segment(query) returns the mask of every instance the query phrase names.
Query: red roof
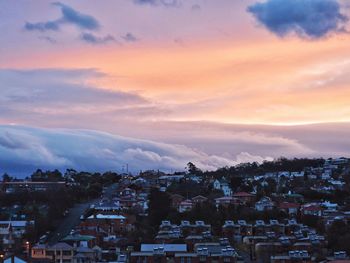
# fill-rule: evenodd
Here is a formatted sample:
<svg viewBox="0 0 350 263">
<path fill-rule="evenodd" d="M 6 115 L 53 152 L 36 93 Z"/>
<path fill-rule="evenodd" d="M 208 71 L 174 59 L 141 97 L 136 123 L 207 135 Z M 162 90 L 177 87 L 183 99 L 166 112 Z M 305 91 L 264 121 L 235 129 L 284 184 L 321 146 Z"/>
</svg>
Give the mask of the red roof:
<svg viewBox="0 0 350 263">
<path fill-rule="evenodd" d="M 245 192 L 238 192 L 233 195 L 236 197 L 252 197 L 255 195 Z"/>
<path fill-rule="evenodd" d="M 199 195 L 194 197 L 193 196 L 192 200 L 206 200 L 209 199 L 203 196 Z"/>
<path fill-rule="evenodd" d="M 300 207 L 300 205 L 296 203 L 295 203 L 284 202 L 280 204 L 279 207 L 279 208 L 283 209 L 298 208 Z"/>
</svg>

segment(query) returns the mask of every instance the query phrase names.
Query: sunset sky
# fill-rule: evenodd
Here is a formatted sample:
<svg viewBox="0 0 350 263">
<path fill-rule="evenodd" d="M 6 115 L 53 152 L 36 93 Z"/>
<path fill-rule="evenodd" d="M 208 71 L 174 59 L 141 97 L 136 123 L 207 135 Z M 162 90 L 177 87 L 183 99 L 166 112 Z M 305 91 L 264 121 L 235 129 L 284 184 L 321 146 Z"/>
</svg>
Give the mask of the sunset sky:
<svg viewBox="0 0 350 263">
<path fill-rule="evenodd" d="M 56 167 L 61 169 L 69 167 L 92 170 L 120 169 L 127 162 L 135 169 L 183 169 L 188 161 L 194 161 L 204 169 L 211 169 L 244 161 L 260 161 L 279 157 L 320 156 L 337 156 L 350 154 L 350 141 L 346 132 L 350 127 L 350 40 L 348 20 L 350 9 L 347 0 L 120 0 L 90 1 L 0 0 L 0 172 L 26 173 L 40 166 L 49 169 Z"/>
</svg>

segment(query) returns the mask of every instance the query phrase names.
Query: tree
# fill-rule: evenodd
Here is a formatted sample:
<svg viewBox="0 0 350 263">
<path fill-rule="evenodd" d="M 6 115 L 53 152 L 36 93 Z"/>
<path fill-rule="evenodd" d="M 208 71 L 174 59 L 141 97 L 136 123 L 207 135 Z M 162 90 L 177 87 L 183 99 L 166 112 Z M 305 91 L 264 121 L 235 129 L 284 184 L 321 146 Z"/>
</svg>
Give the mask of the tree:
<svg viewBox="0 0 350 263">
<path fill-rule="evenodd" d="M 198 168 L 191 162 L 190 161 L 187 165 L 187 169 L 190 174 L 198 175 L 203 173 L 202 172 L 199 168 Z"/>
<path fill-rule="evenodd" d="M 327 232 L 329 249 L 330 248 L 335 251 L 344 250 L 348 253 L 350 253 L 350 228 L 347 224 L 340 220 L 335 220 Z"/>
<path fill-rule="evenodd" d="M 150 192 L 149 199 L 149 212 L 148 210 L 149 217 L 149 221 L 150 225 L 156 227 L 160 224 L 162 220 L 166 219 L 171 210 L 171 200 L 168 194 L 164 192 L 160 192 L 157 188 L 152 188 Z"/>
<path fill-rule="evenodd" d="M 2 177 L 3 182 L 9 182 L 13 180 L 12 176 L 11 178 L 7 173 L 4 173 Z"/>
</svg>

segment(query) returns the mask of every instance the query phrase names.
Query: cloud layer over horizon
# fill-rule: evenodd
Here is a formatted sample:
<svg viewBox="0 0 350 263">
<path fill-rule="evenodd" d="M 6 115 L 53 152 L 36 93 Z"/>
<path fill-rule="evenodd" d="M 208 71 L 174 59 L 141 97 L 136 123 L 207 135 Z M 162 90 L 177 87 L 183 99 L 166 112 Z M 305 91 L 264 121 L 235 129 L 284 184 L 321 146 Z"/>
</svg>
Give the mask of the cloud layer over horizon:
<svg viewBox="0 0 350 263">
<path fill-rule="evenodd" d="M 6 125 L 0 125 L 0 173 L 6 172 L 19 176 L 26 176 L 36 169 L 58 169 L 63 170 L 70 168 L 80 170 L 101 172 L 111 170 L 121 172 L 124 165 L 129 164 L 130 171 L 137 174 L 140 170 L 159 169 L 166 172 L 175 171 L 183 171 L 190 160 L 203 170 L 214 170 L 221 167 L 234 165 L 247 162 L 260 162 L 282 157 L 291 158 L 350 157 L 350 140 L 347 133 L 350 127 L 350 123 L 344 124 L 332 124 L 297 126 L 280 126 L 228 125 L 209 123 L 150 123 L 146 125 L 120 127 L 119 133 L 125 136 L 93 130 L 80 129 L 36 128 L 28 126 Z M 148 139 L 135 139 L 142 137 Z"/>
<path fill-rule="evenodd" d="M 124 165 L 128 164 L 130 172 L 136 173 L 140 171 L 149 169 L 167 171 L 183 171 L 189 161 L 193 162 L 200 168 L 204 170 L 213 170 L 221 167 L 234 165 L 243 160 L 248 161 L 262 161 L 264 158 L 245 153 L 239 154 L 235 160 L 216 155 L 209 155 L 203 152 L 181 145 L 161 143 L 148 140 L 143 140 L 114 135 L 107 133 L 89 130 L 53 129 L 43 129 L 20 126 L 10 126 L 0 125 L 0 172 L 7 172 L 11 174 L 24 176 L 39 168 L 42 169 L 58 169 L 63 170 L 69 168 L 86 171 L 95 171 L 100 172 L 112 170 L 121 172 Z"/>
</svg>

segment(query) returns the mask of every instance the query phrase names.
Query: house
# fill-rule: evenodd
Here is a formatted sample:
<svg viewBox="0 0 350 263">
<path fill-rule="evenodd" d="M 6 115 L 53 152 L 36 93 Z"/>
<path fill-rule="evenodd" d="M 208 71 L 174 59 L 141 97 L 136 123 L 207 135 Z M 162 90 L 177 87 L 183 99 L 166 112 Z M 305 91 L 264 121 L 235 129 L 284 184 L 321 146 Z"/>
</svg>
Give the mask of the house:
<svg viewBox="0 0 350 263">
<path fill-rule="evenodd" d="M 31 259 L 34 261 L 41 261 L 39 260 L 44 259 L 48 256 L 46 256 L 46 251 L 48 247 L 47 245 L 43 244 L 37 244 L 33 246 L 31 250 Z"/>
<path fill-rule="evenodd" d="M 264 211 L 271 210 L 273 209 L 275 205 L 273 201 L 272 201 L 270 197 L 265 197 L 267 196 L 263 197 L 259 200 L 259 201 L 255 203 L 255 210 L 260 211 Z"/>
<path fill-rule="evenodd" d="M 227 181 L 223 179 L 219 180 L 215 180 L 213 183 L 213 188 L 217 190 L 221 190 L 224 194 L 226 196 L 232 196 L 232 190 L 229 185 Z"/>
<path fill-rule="evenodd" d="M 90 248 L 97 244 L 94 236 L 87 235 L 73 234 L 69 234 L 71 235 L 67 235 L 64 239 L 63 237 L 62 242 L 66 242 L 61 244 L 63 244 L 70 245 L 75 248 L 78 247 L 88 247 Z M 52 248 L 53 247 L 49 248 L 52 249 Z"/>
<path fill-rule="evenodd" d="M 291 215 L 295 215 L 297 214 L 300 207 L 300 205 L 296 203 L 287 202 L 283 202 L 279 204 L 278 208 L 282 211 L 283 211 L 288 214 Z"/>
<path fill-rule="evenodd" d="M 74 251 L 76 252 L 74 256 L 73 257 L 73 263 L 95 263 L 97 260 L 97 254 L 95 250 L 87 247 L 79 247 Z"/>
<path fill-rule="evenodd" d="M 187 199 L 183 201 L 182 201 L 179 206 L 178 210 L 180 213 L 184 213 L 183 212 L 192 210 L 193 206 L 193 204 L 192 200 L 188 199 Z"/>
<path fill-rule="evenodd" d="M 219 180 L 217 178 L 213 183 L 213 188 L 217 190 L 221 190 L 221 184 Z"/>
<path fill-rule="evenodd" d="M 199 195 L 197 196 L 196 196 L 192 198 L 192 202 L 195 204 L 200 204 L 207 201 L 209 199 L 203 196 Z"/>
<path fill-rule="evenodd" d="M 239 199 L 229 196 L 226 196 L 218 198 L 215 199 L 215 203 L 216 207 L 223 206 L 228 207 L 226 206 L 233 205 L 237 205 L 241 204 L 241 201 Z"/>
<path fill-rule="evenodd" d="M 309 203 L 307 204 L 306 204 L 301 207 L 301 211 L 303 215 L 307 215 L 322 216 L 322 210 L 323 210 L 321 206 L 317 203 Z"/>
<path fill-rule="evenodd" d="M 34 262 L 56 262 L 79 263 L 92 263 L 100 260 L 101 250 L 99 247 L 90 248 L 86 246 L 80 246 L 75 243 L 73 246 L 65 242 L 60 242 L 50 246 L 48 246 L 41 244 L 34 245 L 31 251 L 31 260 Z"/>
<path fill-rule="evenodd" d="M 155 239 L 157 243 L 170 243 L 175 240 L 179 238 L 180 238 L 181 231 L 180 233 L 180 227 L 176 225 L 171 224 L 171 222 L 169 221 L 162 221 L 161 225 L 159 226 L 159 230 L 157 235 L 155 238 Z"/>
<path fill-rule="evenodd" d="M 74 247 L 69 245 L 68 244 L 63 242 L 59 242 L 52 246 L 47 249 L 45 255 L 46 255 L 44 259 L 45 259 L 56 262 L 72 262 L 74 254 Z"/>
<path fill-rule="evenodd" d="M 209 224 L 207 224 L 203 221 L 195 221 L 195 223 L 193 224 L 186 220 L 183 220 L 179 226 L 180 229 L 183 237 L 186 237 L 190 235 L 201 235 L 205 232 L 211 232 L 211 225 Z"/>
<path fill-rule="evenodd" d="M 249 204 L 253 202 L 255 198 L 255 195 L 250 193 L 244 192 L 238 192 L 234 194 L 233 197 L 238 199 L 239 200 L 243 203 L 245 204 Z"/>
<path fill-rule="evenodd" d="M 86 220 L 86 222 L 92 223 L 96 223 L 98 225 L 102 228 L 102 227 L 107 225 L 106 231 L 107 229 L 109 233 L 120 233 L 126 230 L 128 224 L 126 221 L 126 217 L 122 215 L 110 214 L 96 214 L 89 216 Z"/>
</svg>

